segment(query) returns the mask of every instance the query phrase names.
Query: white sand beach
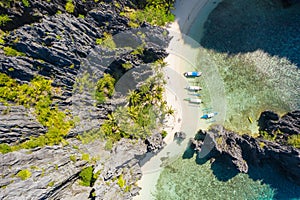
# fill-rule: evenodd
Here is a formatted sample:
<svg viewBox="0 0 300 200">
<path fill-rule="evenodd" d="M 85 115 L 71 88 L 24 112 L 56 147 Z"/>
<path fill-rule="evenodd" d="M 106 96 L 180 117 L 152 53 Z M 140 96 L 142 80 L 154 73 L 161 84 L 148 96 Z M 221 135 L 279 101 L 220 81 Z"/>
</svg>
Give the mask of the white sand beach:
<svg viewBox="0 0 300 200">
<path fill-rule="evenodd" d="M 138 186 L 142 188 L 139 196 L 134 197 L 134 199 L 145 199 L 149 200 L 154 198 L 152 194 L 155 190 L 155 186 L 162 168 L 163 163 L 161 159 L 166 157 L 175 159 L 181 156 L 186 147 L 189 138 L 194 136 L 197 130 L 207 128 L 208 124 L 199 120 L 202 111 L 198 105 L 192 105 L 183 99 L 188 97 L 188 91 L 184 88 L 192 83 L 192 80 L 187 79 L 182 75 L 186 71 L 197 69 L 196 63 L 199 44 L 197 42 L 185 35 L 189 30 L 192 24 L 197 20 L 197 23 L 204 23 L 210 13 L 220 1 L 198 0 L 179 0 L 176 1 L 174 13 L 176 17 L 175 22 L 171 23 L 168 27 L 171 36 L 173 37 L 167 50 L 169 55 L 165 60 L 168 65 L 164 70 L 167 82 L 166 86 L 165 99 L 168 105 L 174 109 L 174 115 L 169 117 L 164 129 L 169 133 L 164 140 L 168 145 L 156 155 L 154 156 L 142 166 L 142 179 L 138 182 Z M 174 135 L 176 131 L 182 131 L 187 134 L 187 138 L 180 145 L 173 141 Z"/>
</svg>

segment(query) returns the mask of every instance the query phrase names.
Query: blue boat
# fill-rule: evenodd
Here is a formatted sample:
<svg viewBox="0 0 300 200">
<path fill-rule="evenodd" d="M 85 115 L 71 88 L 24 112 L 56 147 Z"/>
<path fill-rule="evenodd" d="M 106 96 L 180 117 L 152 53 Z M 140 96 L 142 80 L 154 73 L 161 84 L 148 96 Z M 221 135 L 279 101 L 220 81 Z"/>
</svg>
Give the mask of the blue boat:
<svg viewBox="0 0 300 200">
<path fill-rule="evenodd" d="M 215 112 L 211 112 L 213 113 L 204 114 L 201 118 L 202 119 L 209 119 L 217 115 L 219 113 Z"/>
<path fill-rule="evenodd" d="M 186 77 L 197 77 L 201 76 L 202 73 L 200 72 L 193 71 L 191 72 L 185 72 L 184 75 Z"/>
</svg>

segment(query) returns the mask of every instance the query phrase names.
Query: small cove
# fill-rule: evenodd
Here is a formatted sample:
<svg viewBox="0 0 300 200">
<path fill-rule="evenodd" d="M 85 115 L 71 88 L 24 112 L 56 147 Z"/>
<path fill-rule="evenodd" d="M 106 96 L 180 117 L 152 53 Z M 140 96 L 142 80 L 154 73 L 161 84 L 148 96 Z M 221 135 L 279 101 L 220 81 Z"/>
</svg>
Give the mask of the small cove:
<svg viewBox="0 0 300 200">
<path fill-rule="evenodd" d="M 261 111 L 268 109 L 281 113 L 300 108 L 299 87 L 300 80 L 298 54 L 300 31 L 299 27 L 300 19 L 299 4 L 287 9 L 282 10 L 280 5 L 270 1 L 258 1 L 224 0 L 210 15 L 204 26 L 205 30 L 199 30 L 203 25 L 196 19 L 190 30 L 189 36 L 196 40 L 201 44 L 198 62 L 199 69 L 211 66 L 216 67 L 224 82 L 226 106 L 225 126 L 230 129 L 255 136 L 259 132 L 256 121 Z M 181 157 L 173 160 L 171 164 L 165 167 L 161 173 L 156 186 L 157 191 L 153 195 L 155 199 L 300 199 L 300 187 L 287 180 L 275 167 L 267 164 L 260 166 L 250 166 L 248 174 L 237 173 L 232 169 L 219 163 L 210 164 L 210 162 L 200 163 L 195 155 L 187 157 Z M 211 83 L 207 83 L 207 79 L 203 78 L 199 83 L 204 89 L 201 96 L 208 107 L 212 106 L 213 95 L 209 87 Z M 249 122 L 248 117 L 252 118 L 254 123 Z"/>
</svg>

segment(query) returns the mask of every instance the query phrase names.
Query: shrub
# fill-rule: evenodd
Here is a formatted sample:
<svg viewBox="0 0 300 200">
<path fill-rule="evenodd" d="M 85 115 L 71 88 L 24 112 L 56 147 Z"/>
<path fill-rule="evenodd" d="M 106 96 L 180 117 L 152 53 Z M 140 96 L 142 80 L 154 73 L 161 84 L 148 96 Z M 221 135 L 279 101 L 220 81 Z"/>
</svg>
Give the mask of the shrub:
<svg viewBox="0 0 300 200">
<path fill-rule="evenodd" d="M 67 115 L 63 112 L 59 111 L 57 107 L 52 107 L 52 102 L 51 98 L 52 94 L 51 80 L 47 80 L 43 78 L 38 76 L 33 79 L 29 84 L 25 84 L 19 85 L 16 81 L 5 74 L 0 73 L 0 100 L 5 101 L 10 101 L 26 107 L 34 107 L 37 120 L 44 126 L 48 127 L 48 132 L 44 135 L 37 137 L 32 137 L 28 140 L 18 145 L 9 147 L 6 145 L 1 145 L 2 152 L 7 152 L 11 150 L 18 150 L 22 148 L 27 148 L 25 149 L 34 148 L 40 146 L 58 144 L 64 141 L 63 137 L 67 134 L 74 124 L 73 120 L 69 120 Z"/>
<path fill-rule="evenodd" d="M 80 172 L 79 176 L 81 180 L 80 183 L 80 184 L 84 186 L 91 186 L 91 184 L 93 180 L 93 168 L 94 167 L 90 166 L 85 168 Z"/>
<path fill-rule="evenodd" d="M 288 144 L 289 144 L 296 148 L 300 148 L 300 135 L 299 134 L 297 135 L 293 135 L 288 138 Z"/>
<path fill-rule="evenodd" d="M 115 49 L 116 47 L 116 45 L 111 34 L 104 32 L 103 37 L 104 38 L 97 38 L 96 40 L 96 44 L 99 45 L 100 45 L 106 48 L 111 49 Z"/>
<path fill-rule="evenodd" d="M 112 139 L 108 139 L 105 144 L 105 150 L 110 150 L 108 151 L 112 150 L 113 146 L 113 142 Z"/>
<path fill-rule="evenodd" d="M 23 180 L 25 180 L 31 177 L 31 172 L 27 169 L 26 169 L 19 171 L 17 174 L 17 176 Z"/>
<path fill-rule="evenodd" d="M 77 160 L 75 155 L 71 155 L 70 158 L 70 159 L 72 162 L 76 162 L 76 160 Z"/>
<path fill-rule="evenodd" d="M 8 46 L 7 46 L 3 48 L 4 54 L 8 56 L 25 56 L 25 54 L 21 52 L 20 52 L 13 48 Z"/>
<path fill-rule="evenodd" d="M 95 98 L 100 104 L 105 102 L 106 98 L 104 97 L 112 97 L 112 96 L 114 92 L 114 88 L 115 80 L 112 76 L 108 74 L 104 74 L 104 76 L 100 79 L 98 81 L 96 86 L 95 97 Z"/>
<path fill-rule="evenodd" d="M 118 179 L 117 185 L 118 184 L 120 188 L 123 188 L 125 186 L 126 182 L 123 178 L 123 174 L 121 174 Z"/>
<path fill-rule="evenodd" d="M 164 130 L 161 132 L 162 138 L 165 138 L 167 135 L 168 134 L 167 131 Z"/>
<path fill-rule="evenodd" d="M 65 10 L 69 13 L 74 13 L 75 7 L 73 3 L 72 4 L 72 0 L 68 0 L 65 6 Z"/>
<path fill-rule="evenodd" d="M 25 7 L 29 7 L 30 4 L 29 4 L 28 0 L 22 0 L 22 2 Z"/>
<path fill-rule="evenodd" d="M 124 69 L 128 70 L 132 68 L 133 67 L 131 63 L 129 62 L 125 62 L 127 63 L 123 63 L 122 66 Z"/>
<path fill-rule="evenodd" d="M 11 147 L 7 144 L 6 143 L 2 143 L 1 145 L 0 143 L 0 153 L 4 154 L 7 153 L 11 152 L 12 151 Z"/>
<path fill-rule="evenodd" d="M 49 187 L 53 187 L 55 183 L 56 182 L 52 181 L 50 182 L 49 182 L 47 186 Z"/>
<path fill-rule="evenodd" d="M 0 15 L 0 26 L 5 26 L 7 22 L 12 21 L 12 19 L 10 19 L 8 15 L 2 15 L 4 14 Z"/>
<path fill-rule="evenodd" d="M 85 161 L 90 161 L 90 155 L 86 153 L 84 153 L 83 152 L 82 157 L 81 159 Z"/>
</svg>

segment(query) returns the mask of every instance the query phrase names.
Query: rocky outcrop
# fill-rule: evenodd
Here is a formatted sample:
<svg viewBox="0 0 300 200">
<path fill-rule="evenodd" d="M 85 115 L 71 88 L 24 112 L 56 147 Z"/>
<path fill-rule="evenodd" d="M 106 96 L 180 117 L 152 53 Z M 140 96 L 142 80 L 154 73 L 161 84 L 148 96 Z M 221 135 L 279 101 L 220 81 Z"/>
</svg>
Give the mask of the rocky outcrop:
<svg viewBox="0 0 300 200">
<path fill-rule="evenodd" d="M 5 154 L 0 156 L 0 166 L 1 176 L 6 178 L 0 178 L 0 193 L 1 199 L 15 199 L 19 197 L 26 199 L 45 199 L 49 198 L 58 191 L 74 183 L 74 181 L 78 179 L 78 175 L 82 168 L 87 165 L 87 161 L 80 160 L 80 155 L 77 150 L 70 147 L 54 146 L 52 147 L 38 148 L 30 151 L 26 150 Z M 22 170 L 29 171 L 30 175 L 22 180 L 18 174 Z M 74 155 L 74 160 L 70 160 L 70 155 Z"/>
<path fill-rule="evenodd" d="M 174 134 L 174 138 L 177 139 L 184 140 L 186 137 L 186 133 L 182 132 L 177 132 Z"/>
<path fill-rule="evenodd" d="M 21 83 L 26 83 L 31 80 L 34 76 L 39 75 L 53 79 L 53 86 L 60 90 L 61 94 L 55 96 L 55 102 L 63 110 L 67 109 L 71 111 L 73 115 L 80 118 L 78 125 L 70 133 L 69 137 L 97 128 L 105 120 L 108 113 L 112 112 L 118 101 L 118 100 L 108 102 L 99 106 L 94 106 L 96 102 L 93 96 L 94 92 L 94 87 L 98 79 L 103 76 L 103 73 L 109 73 L 118 79 L 127 72 L 121 65 L 128 62 L 132 67 L 137 69 L 139 67 L 144 70 L 139 70 L 135 73 L 136 79 L 141 82 L 150 75 L 143 71 L 150 68 L 150 63 L 167 55 L 164 49 L 168 43 L 168 36 L 164 36 L 163 29 L 158 27 L 154 28 L 147 24 L 144 24 L 141 30 L 132 30 L 128 24 L 128 19 L 120 16 L 118 13 L 120 9 L 110 4 L 96 4 L 98 9 L 92 10 L 91 1 L 86 1 L 85 5 L 89 6 L 82 12 L 86 15 L 84 19 L 77 17 L 76 12 L 74 14 L 44 15 L 39 22 L 28 25 L 21 26 L 4 38 L 5 42 L 4 46 L 10 46 L 21 52 L 25 53 L 27 56 L 10 57 L 6 56 L 0 52 L 0 71 L 7 74 Z M 65 4 L 59 3 L 55 6 L 56 1 L 52 1 L 46 6 L 40 6 L 46 2 L 33 1 L 31 9 L 37 7 L 44 12 L 56 13 Z M 96 39 L 102 38 L 104 33 L 115 35 L 115 42 L 118 48 L 112 49 L 106 48 L 100 45 L 96 45 Z M 130 53 L 140 45 L 144 45 L 144 52 L 140 55 L 134 55 Z M 88 74 L 89 84 L 85 83 L 83 79 Z M 82 2 L 72 1 L 75 5 L 80 7 Z M 132 4 L 121 0 L 120 5 Z M 39 135 L 38 131 L 34 131 L 33 135 Z M 139 34 L 145 34 L 142 40 Z M 132 85 L 131 89 L 136 87 L 136 85 Z M 123 41 L 126 37 L 129 41 Z M 0 131 L 0 135 L 5 133 Z M 132 47 L 131 51 L 128 47 Z"/>
<path fill-rule="evenodd" d="M 17 199 L 21 196 L 26 199 L 85 199 L 89 198 L 104 199 L 130 199 L 137 194 L 140 189 L 134 184 L 141 178 L 141 170 L 138 162 L 148 150 L 155 151 L 163 147 L 161 135 L 150 139 L 149 147 L 142 141 L 133 141 L 121 139 L 110 152 L 105 150 L 105 142 L 98 141 L 84 145 L 80 141 L 71 139 L 78 135 L 99 128 L 109 113 L 124 102 L 124 95 L 130 89 L 134 89 L 153 73 L 151 63 L 168 55 L 164 49 L 168 44 L 169 38 L 162 28 L 149 26 L 146 22 L 138 29 L 131 29 L 128 19 L 119 14 L 124 6 L 134 7 L 142 1 L 132 1 L 122 0 L 113 2 L 109 0 L 97 3 L 93 0 L 82 1 L 76 0 L 72 1 L 75 6 L 74 14 L 65 13 L 65 1 L 40 1 L 32 0 L 29 7 L 24 6 L 22 2 L 11 3 L 11 9 L 5 8 L 0 8 L 0 13 L 7 14 L 13 19 L 0 29 L 13 31 L 3 37 L 4 42 L 3 46 L 9 46 L 26 55 L 23 56 L 8 57 L 0 47 L 0 72 L 4 73 L 17 80 L 18 84 L 28 83 L 34 76 L 39 75 L 53 80 L 52 86 L 58 93 L 54 95 L 53 102 L 62 110 L 66 110 L 79 119 L 75 126 L 67 136 L 67 141 L 64 145 L 49 147 L 43 147 L 32 150 L 23 150 L 6 154 L 0 154 L 0 199 Z M 43 126 L 35 119 L 34 110 L 17 105 L 11 106 L 0 105 L 0 143 L 14 144 L 27 139 L 32 136 L 38 136 L 47 132 L 47 128 Z M 97 80 L 102 77 L 104 73 L 108 73 L 117 79 L 116 94 L 105 103 L 98 105 L 93 96 Z M 82 169 L 93 164 L 94 172 L 100 173 L 96 183 L 90 187 L 81 186 L 77 180 Z M 96 44 L 96 40 L 106 35 L 113 35 L 116 48 Z M 25 180 L 21 180 L 17 174 L 21 170 L 28 170 L 32 175 Z M 84 153 L 88 153 L 91 157 L 88 161 L 82 158 Z M 125 69 L 122 64 L 132 65 L 132 70 Z M 127 90 L 117 90 L 127 85 Z M 126 185 L 117 182 L 122 179 Z M 85 18 L 77 16 L 82 13 Z M 139 47 L 139 53 L 134 52 Z M 55 14 L 60 10 L 62 14 Z"/>
<path fill-rule="evenodd" d="M 260 116 L 258 122 L 260 132 L 261 131 L 267 132 L 271 137 L 274 137 L 275 141 L 282 144 L 287 144 L 288 137 L 292 136 L 290 135 L 295 135 L 300 134 L 300 110 L 296 110 L 296 111 L 289 112 L 284 115 L 281 117 L 276 113 L 272 111 L 266 111 L 262 112 Z"/>
<path fill-rule="evenodd" d="M 231 131 L 226 130 L 221 126 L 214 126 L 208 131 L 199 131 L 196 140 L 192 140 L 191 147 L 198 152 L 199 157 L 207 160 L 212 158 L 215 160 L 220 159 L 228 161 L 230 165 L 234 165 L 239 172 L 247 173 L 249 165 L 256 165 L 267 163 L 275 164 L 283 173 L 298 184 L 300 184 L 300 150 L 292 147 L 291 146 L 281 145 L 275 142 L 267 141 L 261 138 L 254 138 L 247 135 L 239 135 Z"/>
<path fill-rule="evenodd" d="M 138 194 L 140 188 L 135 185 L 135 182 L 141 178 L 142 174 L 139 164 L 139 159 L 141 159 L 146 152 L 146 145 L 141 140 L 133 143 L 128 140 L 123 139 L 119 141 L 111 151 L 111 155 L 109 159 L 101 166 L 95 170 L 101 169 L 101 173 L 94 186 L 95 198 L 100 200 L 105 199 L 130 199 L 134 196 Z M 122 185 L 120 180 L 125 181 Z"/>
<path fill-rule="evenodd" d="M 36 137 L 40 135 L 45 133 L 47 131 L 46 128 L 41 125 L 35 118 L 33 114 L 30 110 L 25 108 L 22 106 L 5 106 L 0 103 L 0 144 L 3 143 L 7 143 L 24 142 L 24 141 L 29 139 L 30 135 Z"/>
<path fill-rule="evenodd" d="M 147 146 L 147 151 L 150 152 L 156 153 L 163 148 L 166 144 L 163 140 L 162 135 L 158 133 L 159 134 L 156 134 L 152 136 L 146 138 L 145 143 Z"/>
</svg>

